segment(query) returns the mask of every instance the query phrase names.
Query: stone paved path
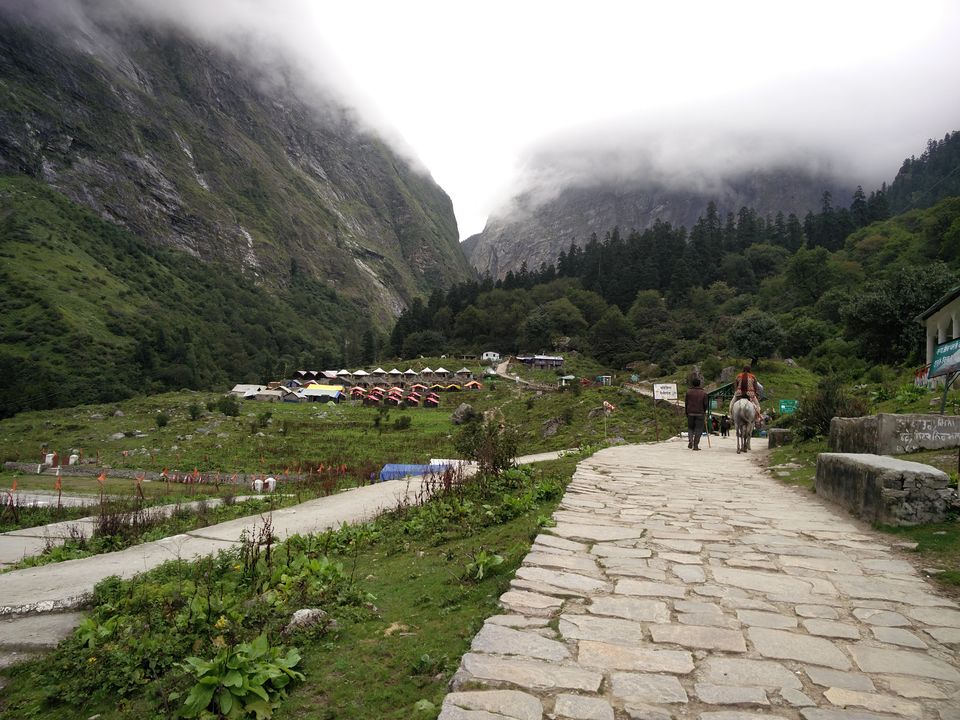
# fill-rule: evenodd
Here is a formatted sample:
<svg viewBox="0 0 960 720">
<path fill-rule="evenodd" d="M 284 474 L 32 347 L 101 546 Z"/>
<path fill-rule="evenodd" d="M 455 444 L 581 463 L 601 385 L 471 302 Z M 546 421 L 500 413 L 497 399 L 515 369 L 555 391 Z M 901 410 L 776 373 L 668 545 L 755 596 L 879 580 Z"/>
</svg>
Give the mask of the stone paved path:
<svg viewBox="0 0 960 720">
<path fill-rule="evenodd" d="M 539 536 L 501 601 L 504 613 L 488 619 L 462 660 L 440 714 L 441 720 L 637 719 L 746 720 L 753 718 L 804 720 L 960 719 L 960 608 L 925 582 L 885 537 L 855 522 L 808 491 L 781 485 L 761 472 L 752 456 L 737 456 L 731 439 L 712 438 L 714 448 L 694 454 L 682 441 L 607 449 L 581 463 L 555 517 L 557 525 Z"/>
</svg>

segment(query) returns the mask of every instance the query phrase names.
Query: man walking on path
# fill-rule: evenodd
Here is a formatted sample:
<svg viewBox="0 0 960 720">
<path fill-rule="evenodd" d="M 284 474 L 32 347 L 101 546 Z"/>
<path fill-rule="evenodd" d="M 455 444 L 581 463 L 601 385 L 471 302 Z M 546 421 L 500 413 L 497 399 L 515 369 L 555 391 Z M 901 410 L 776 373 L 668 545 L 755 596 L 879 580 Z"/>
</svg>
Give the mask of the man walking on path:
<svg viewBox="0 0 960 720">
<path fill-rule="evenodd" d="M 701 433 L 704 428 L 704 421 L 707 409 L 708 401 L 706 392 L 700 386 L 700 377 L 694 377 L 691 381 L 691 386 L 685 394 L 685 409 L 688 425 L 688 449 L 699 450 L 699 444 Z"/>
</svg>

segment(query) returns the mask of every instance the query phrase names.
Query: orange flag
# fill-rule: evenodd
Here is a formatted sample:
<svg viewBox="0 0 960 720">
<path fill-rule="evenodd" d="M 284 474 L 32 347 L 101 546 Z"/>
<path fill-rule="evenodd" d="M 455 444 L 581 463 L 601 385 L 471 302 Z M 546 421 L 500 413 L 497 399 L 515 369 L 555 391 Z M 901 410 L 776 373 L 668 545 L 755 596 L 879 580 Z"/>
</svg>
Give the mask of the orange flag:
<svg viewBox="0 0 960 720">
<path fill-rule="evenodd" d="M 192 478 L 194 482 L 199 482 L 200 478 L 200 474 L 196 466 L 193 472 Z"/>
<path fill-rule="evenodd" d="M 162 476 L 161 477 L 165 479 L 169 479 L 169 473 L 168 468 L 164 467 L 160 474 Z"/>
<path fill-rule="evenodd" d="M 17 488 L 17 479 L 13 477 L 11 492 L 16 492 Z"/>
<path fill-rule="evenodd" d="M 237 473 L 232 474 L 231 482 L 234 484 L 238 484 L 239 481 Z"/>
<path fill-rule="evenodd" d="M 60 492 L 62 488 L 62 479 L 60 475 L 58 474 L 56 478 L 54 489 Z"/>
</svg>

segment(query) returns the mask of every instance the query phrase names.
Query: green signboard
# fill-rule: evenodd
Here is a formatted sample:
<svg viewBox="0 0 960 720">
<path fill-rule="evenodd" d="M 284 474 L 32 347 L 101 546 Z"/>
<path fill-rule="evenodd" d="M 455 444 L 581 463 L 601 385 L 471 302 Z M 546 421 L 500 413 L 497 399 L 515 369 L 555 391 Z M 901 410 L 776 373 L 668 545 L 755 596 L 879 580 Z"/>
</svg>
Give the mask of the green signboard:
<svg viewBox="0 0 960 720">
<path fill-rule="evenodd" d="M 960 371 L 960 339 L 955 339 L 936 346 L 935 354 L 930 366 L 928 377 L 931 378 Z"/>
<path fill-rule="evenodd" d="M 780 414 L 790 414 L 795 413 L 798 401 L 796 400 L 789 399 L 785 400 L 779 400 L 779 410 Z"/>
</svg>

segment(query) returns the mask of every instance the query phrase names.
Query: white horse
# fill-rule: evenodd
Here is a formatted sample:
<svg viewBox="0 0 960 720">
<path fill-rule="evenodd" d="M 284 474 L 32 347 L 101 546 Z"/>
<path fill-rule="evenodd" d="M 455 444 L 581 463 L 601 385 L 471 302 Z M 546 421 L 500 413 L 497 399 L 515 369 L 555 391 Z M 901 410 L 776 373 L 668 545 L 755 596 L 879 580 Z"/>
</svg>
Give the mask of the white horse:
<svg viewBox="0 0 960 720">
<path fill-rule="evenodd" d="M 731 407 L 731 417 L 736 430 L 737 442 L 737 453 L 746 452 L 750 451 L 750 442 L 757 415 L 756 409 L 750 399 L 742 398 L 735 401 Z"/>
</svg>

